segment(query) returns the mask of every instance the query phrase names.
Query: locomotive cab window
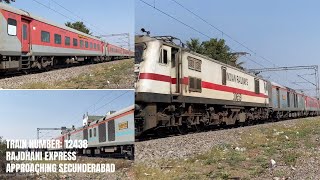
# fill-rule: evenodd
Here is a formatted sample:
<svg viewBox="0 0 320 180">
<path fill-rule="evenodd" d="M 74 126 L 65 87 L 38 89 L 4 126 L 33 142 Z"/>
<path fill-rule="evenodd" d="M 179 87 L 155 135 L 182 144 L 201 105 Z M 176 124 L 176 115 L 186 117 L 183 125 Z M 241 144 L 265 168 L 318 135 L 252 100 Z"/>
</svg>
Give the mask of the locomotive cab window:
<svg viewBox="0 0 320 180">
<path fill-rule="evenodd" d="M 65 40 L 65 45 L 69 46 L 70 44 L 70 37 L 67 37 L 66 35 Z"/>
<path fill-rule="evenodd" d="M 161 49 L 159 63 L 166 64 L 168 63 L 168 54 L 167 50 L 163 49 Z"/>
<path fill-rule="evenodd" d="M 73 46 L 78 46 L 78 40 L 74 38 L 73 39 Z"/>
<path fill-rule="evenodd" d="M 222 85 L 226 85 L 226 68 L 224 67 L 222 67 Z"/>
<path fill-rule="evenodd" d="M 260 88 L 259 79 L 255 79 L 254 82 L 255 88 L 255 92 L 256 94 L 260 94 Z"/>
<path fill-rule="evenodd" d="M 8 35 L 15 36 L 17 35 L 17 21 L 14 19 L 8 18 L 8 28 L 7 26 L 8 30 L 7 28 L 8 32 Z"/>
<path fill-rule="evenodd" d="M 41 40 L 42 42 L 46 42 L 49 43 L 50 41 L 50 33 L 45 31 L 41 31 Z"/>
<path fill-rule="evenodd" d="M 55 44 L 61 44 L 61 35 L 57 34 L 54 34 L 54 40 Z"/>
</svg>

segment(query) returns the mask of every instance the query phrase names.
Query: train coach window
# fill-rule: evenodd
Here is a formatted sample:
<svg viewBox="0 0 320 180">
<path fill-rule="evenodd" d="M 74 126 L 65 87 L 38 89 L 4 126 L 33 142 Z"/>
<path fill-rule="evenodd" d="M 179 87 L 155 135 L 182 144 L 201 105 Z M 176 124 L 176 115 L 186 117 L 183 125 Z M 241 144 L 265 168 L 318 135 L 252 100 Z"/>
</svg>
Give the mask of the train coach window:
<svg viewBox="0 0 320 180">
<path fill-rule="evenodd" d="M 93 45 L 91 41 L 90 43 L 90 49 L 94 48 L 93 47 Z"/>
<path fill-rule="evenodd" d="M 94 128 L 93 136 L 96 137 L 96 128 Z"/>
<path fill-rule="evenodd" d="M 98 43 L 97 46 L 98 50 L 100 50 L 100 45 Z"/>
<path fill-rule="evenodd" d="M 15 36 L 17 35 L 17 21 L 14 19 L 9 18 L 8 21 L 8 35 Z"/>
<path fill-rule="evenodd" d="M 89 132 L 89 136 L 91 139 L 92 135 L 92 129 L 90 129 Z"/>
<path fill-rule="evenodd" d="M 82 40 L 80 40 L 80 47 L 83 48 L 84 46 L 84 41 Z"/>
<path fill-rule="evenodd" d="M 54 40 L 55 44 L 61 44 L 61 35 L 57 34 L 54 34 Z"/>
<path fill-rule="evenodd" d="M 256 94 L 260 94 L 260 88 L 259 79 L 255 79 L 255 84 L 254 82 L 255 86 L 255 92 Z"/>
<path fill-rule="evenodd" d="M 88 48 L 89 46 L 88 42 L 86 40 L 85 42 L 85 48 Z"/>
<path fill-rule="evenodd" d="M 160 56 L 159 63 L 166 64 L 168 63 L 168 54 L 167 50 L 163 49 L 162 49 L 160 53 Z"/>
<path fill-rule="evenodd" d="M 78 40 L 74 38 L 73 39 L 73 46 L 78 46 Z"/>
<path fill-rule="evenodd" d="M 70 46 L 70 37 L 67 37 L 66 35 L 65 40 L 65 45 Z"/>
<path fill-rule="evenodd" d="M 45 31 L 41 31 L 41 41 L 44 42 L 48 42 L 49 44 L 50 40 L 50 33 Z"/>
<path fill-rule="evenodd" d="M 94 43 L 94 49 L 97 49 L 96 43 Z"/>
</svg>

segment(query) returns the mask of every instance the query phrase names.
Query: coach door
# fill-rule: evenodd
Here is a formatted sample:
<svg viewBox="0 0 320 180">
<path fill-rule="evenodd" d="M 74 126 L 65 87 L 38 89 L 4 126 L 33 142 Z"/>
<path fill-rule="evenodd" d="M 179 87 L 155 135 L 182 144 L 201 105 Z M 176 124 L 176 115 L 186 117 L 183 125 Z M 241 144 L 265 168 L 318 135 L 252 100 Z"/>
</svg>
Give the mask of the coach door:
<svg viewBox="0 0 320 180">
<path fill-rule="evenodd" d="M 180 86 L 181 82 L 180 75 L 179 61 L 180 57 L 180 52 L 178 48 L 176 48 L 172 47 L 171 50 L 170 54 L 171 62 L 171 73 L 170 71 L 172 81 L 171 88 L 171 93 L 174 94 L 178 94 L 180 91 Z"/>
<path fill-rule="evenodd" d="M 277 100 L 277 108 L 281 108 L 280 105 L 281 102 L 279 101 L 281 101 L 280 96 L 280 92 L 279 88 L 276 88 L 276 94 L 277 98 L 276 96 Z"/>
<path fill-rule="evenodd" d="M 22 19 L 22 39 L 21 37 L 22 41 L 22 52 L 24 53 L 28 53 L 30 50 L 30 44 L 31 40 L 30 31 L 30 21 L 26 19 Z"/>
</svg>

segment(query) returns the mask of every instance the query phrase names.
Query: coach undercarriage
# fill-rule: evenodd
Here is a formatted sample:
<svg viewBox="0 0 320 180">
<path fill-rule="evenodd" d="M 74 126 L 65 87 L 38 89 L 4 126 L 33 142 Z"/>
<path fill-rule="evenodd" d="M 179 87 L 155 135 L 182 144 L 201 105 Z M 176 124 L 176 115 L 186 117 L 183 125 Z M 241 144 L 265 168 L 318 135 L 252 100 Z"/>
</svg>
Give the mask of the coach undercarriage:
<svg viewBox="0 0 320 180">
<path fill-rule="evenodd" d="M 21 56 L 2 56 L 0 57 L 1 61 L 0 66 L 0 72 L 4 73 L 8 72 L 21 71 L 27 72 L 30 70 L 49 70 L 55 68 L 65 67 L 77 65 L 82 65 L 92 63 L 98 63 L 110 60 L 110 58 L 95 56 L 77 57 L 79 56 L 30 56 L 25 55 Z"/>
</svg>

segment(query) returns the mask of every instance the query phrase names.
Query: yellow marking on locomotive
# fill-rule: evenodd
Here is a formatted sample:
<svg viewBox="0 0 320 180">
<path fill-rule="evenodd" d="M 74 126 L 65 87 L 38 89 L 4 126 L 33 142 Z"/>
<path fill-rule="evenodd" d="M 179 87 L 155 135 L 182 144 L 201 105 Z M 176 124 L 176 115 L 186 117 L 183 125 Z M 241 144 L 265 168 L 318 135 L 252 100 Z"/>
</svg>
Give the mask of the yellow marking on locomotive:
<svg viewBox="0 0 320 180">
<path fill-rule="evenodd" d="M 118 124 L 119 130 L 128 129 L 128 121 L 121 123 Z"/>
</svg>

